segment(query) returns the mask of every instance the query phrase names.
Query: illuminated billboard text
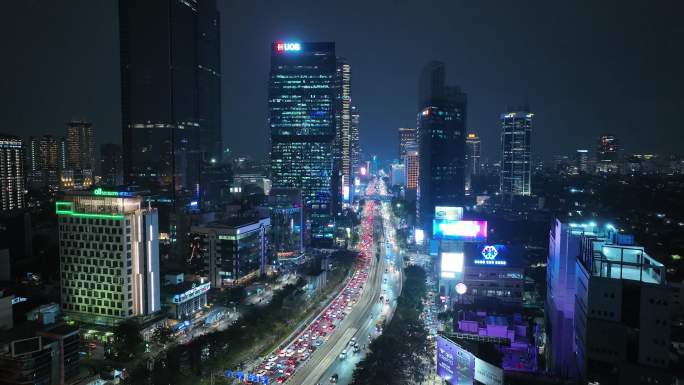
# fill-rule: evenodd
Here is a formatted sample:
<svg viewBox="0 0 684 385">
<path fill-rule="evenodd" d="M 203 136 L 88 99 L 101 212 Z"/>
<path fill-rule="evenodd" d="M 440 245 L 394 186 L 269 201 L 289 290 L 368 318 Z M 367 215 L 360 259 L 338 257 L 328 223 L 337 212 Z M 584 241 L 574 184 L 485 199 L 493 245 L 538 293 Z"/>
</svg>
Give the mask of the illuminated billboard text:
<svg viewBox="0 0 684 385">
<path fill-rule="evenodd" d="M 442 219 L 435 219 L 433 222 L 433 238 L 437 240 L 445 239 L 450 240 L 475 241 L 482 241 L 486 240 L 487 230 L 487 221 L 448 220 Z"/>
<path fill-rule="evenodd" d="M 473 263 L 477 265 L 491 265 L 506 266 L 507 262 L 505 258 L 506 250 L 506 246 L 502 245 L 482 245 L 478 247 L 479 251 L 479 255 L 477 258 L 473 259 Z"/>
<path fill-rule="evenodd" d="M 441 206 L 435 206 L 435 219 L 458 220 L 462 219 L 463 215 L 463 207 Z"/>
<path fill-rule="evenodd" d="M 279 52 L 296 51 L 300 51 L 301 49 L 301 44 L 299 43 L 287 42 L 280 42 L 276 43 L 276 50 Z"/>
</svg>

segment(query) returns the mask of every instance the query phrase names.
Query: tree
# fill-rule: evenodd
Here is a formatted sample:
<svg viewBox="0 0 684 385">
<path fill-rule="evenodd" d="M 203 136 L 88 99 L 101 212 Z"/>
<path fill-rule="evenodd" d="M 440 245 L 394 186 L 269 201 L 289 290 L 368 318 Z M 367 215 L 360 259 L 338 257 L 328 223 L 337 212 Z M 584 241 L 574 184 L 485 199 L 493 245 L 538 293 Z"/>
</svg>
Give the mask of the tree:
<svg viewBox="0 0 684 385">
<path fill-rule="evenodd" d="M 120 359 L 126 360 L 130 359 L 142 351 L 143 345 L 143 340 L 140 334 L 140 325 L 132 321 L 125 321 L 114 327 L 114 348 L 116 352 L 116 356 Z"/>
</svg>

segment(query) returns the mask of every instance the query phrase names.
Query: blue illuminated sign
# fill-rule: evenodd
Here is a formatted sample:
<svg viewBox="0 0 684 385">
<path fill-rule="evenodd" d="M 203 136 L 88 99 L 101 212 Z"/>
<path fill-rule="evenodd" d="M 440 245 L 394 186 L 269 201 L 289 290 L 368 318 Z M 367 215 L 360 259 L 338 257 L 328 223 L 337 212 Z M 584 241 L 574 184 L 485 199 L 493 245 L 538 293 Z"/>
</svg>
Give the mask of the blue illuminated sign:
<svg viewBox="0 0 684 385">
<path fill-rule="evenodd" d="M 224 373 L 225 376 L 230 379 L 237 379 L 240 381 L 246 381 L 263 384 L 269 384 L 269 380 L 267 376 L 258 375 L 253 373 L 246 372 L 240 371 L 235 371 L 226 370 Z"/>
<path fill-rule="evenodd" d="M 476 259 L 472 262 L 477 265 L 488 265 L 507 266 L 507 261 L 501 258 L 497 259 L 500 255 L 505 255 L 506 246 L 502 245 L 485 245 L 481 247 L 480 253 L 483 259 Z"/>
</svg>

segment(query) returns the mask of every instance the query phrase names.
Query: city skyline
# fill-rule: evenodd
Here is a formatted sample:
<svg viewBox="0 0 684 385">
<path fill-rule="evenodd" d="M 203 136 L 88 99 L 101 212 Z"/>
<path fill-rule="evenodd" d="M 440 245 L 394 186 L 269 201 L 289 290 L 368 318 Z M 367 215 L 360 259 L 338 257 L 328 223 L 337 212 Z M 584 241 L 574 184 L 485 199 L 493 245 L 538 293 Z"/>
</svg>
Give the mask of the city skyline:
<svg viewBox="0 0 684 385">
<path fill-rule="evenodd" d="M 387 12 L 384 22 L 391 28 L 406 24 L 413 16 L 411 6 L 387 7 L 382 2 L 362 7 L 356 2 L 347 10 L 331 5 L 313 5 L 305 15 L 297 12 L 298 5 L 236 3 L 218 2 L 221 17 L 222 83 L 222 129 L 225 144 L 239 154 L 266 158 L 268 149 L 265 90 L 251 86 L 268 80 L 268 46 L 274 40 L 334 41 L 353 65 L 357 85 L 353 102 L 363 112 L 361 146 L 366 154 L 377 153 L 381 158 L 392 159 L 397 145 L 396 128 L 414 126 L 418 69 L 432 58 L 443 61 L 451 69 L 448 81 L 469 90 L 470 104 L 468 131 L 477 132 L 482 139 L 482 159 L 498 160 L 498 113 L 507 106 L 528 103 L 536 113 L 535 158 L 550 159 L 553 154 L 570 154 L 577 148 L 593 147 L 594 138 L 609 132 L 620 138 L 626 152 L 672 153 L 678 151 L 675 141 L 667 140 L 676 133 L 682 100 L 677 92 L 684 80 L 677 70 L 683 59 L 677 44 L 683 28 L 676 24 L 677 4 L 658 3 L 651 6 L 620 3 L 620 17 L 604 17 L 607 10 L 589 3 L 565 8 L 559 5 L 552 10 L 532 1 L 512 8 L 505 5 L 474 7 L 466 4 L 436 3 L 447 14 L 457 15 L 460 21 L 452 23 L 444 16 L 436 16 L 427 27 L 423 21 L 393 35 L 394 28 L 376 29 L 369 19 L 381 9 Z M 120 82 L 117 61 L 119 41 L 116 3 L 108 2 L 84 2 L 68 9 L 45 3 L 13 3 L 5 14 L 12 18 L 2 23 L 19 37 L 7 42 L 16 59 L 2 64 L 0 70 L 12 74 L 2 100 L 9 112 L 7 133 L 27 135 L 59 134 L 64 122 L 77 117 L 94 122 L 96 144 L 121 141 Z M 342 14 L 345 21 L 359 27 L 350 33 L 341 33 L 341 27 L 332 15 Z M 244 23 L 245 15 L 263 14 L 265 28 Z M 26 118 L 38 103 L 44 111 L 39 115 Z M 64 75 L 58 79 L 44 77 L 55 70 Z M 640 127 L 649 127 L 647 141 L 640 134 Z M 256 134 L 243 138 L 240 127 Z M 570 117 L 582 118 L 583 125 L 577 126 Z M 406 46 L 411 46 L 412 55 L 406 56 Z M 624 108 L 633 112 L 629 115 L 620 113 Z M 521 60 L 506 60 L 516 54 Z M 644 28 L 628 29 L 635 23 Z M 40 95 L 26 90 L 41 89 Z M 553 33 L 540 34 L 546 27 Z M 39 18 L 27 24 L 28 17 Z"/>
</svg>

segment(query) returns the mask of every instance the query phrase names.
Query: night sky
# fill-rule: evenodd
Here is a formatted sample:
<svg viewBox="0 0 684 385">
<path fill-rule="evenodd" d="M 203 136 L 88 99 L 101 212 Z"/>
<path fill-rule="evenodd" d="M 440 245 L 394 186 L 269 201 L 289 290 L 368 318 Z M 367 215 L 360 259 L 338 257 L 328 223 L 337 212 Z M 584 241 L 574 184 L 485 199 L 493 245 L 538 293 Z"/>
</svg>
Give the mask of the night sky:
<svg viewBox="0 0 684 385">
<path fill-rule="evenodd" d="M 275 40 L 336 41 L 338 55 L 346 57 L 352 65 L 352 98 L 361 111 L 361 145 L 365 154 L 374 153 L 384 157 L 397 157 L 397 127 L 415 125 L 418 74 L 422 65 L 433 59 L 446 62 L 448 83 L 461 86 L 468 95 L 468 127 L 482 136 L 483 157 L 498 160 L 498 115 L 509 105 L 519 105 L 528 101 L 536 117 L 533 128 L 533 156 L 548 159 L 554 154 L 569 153 L 578 148 L 594 148 L 596 136 L 607 131 L 619 136 L 627 152 L 681 153 L 684 106 L 684 11 L 683 1 L 454 1 L 397 1 L 375 0 L 353 1 L 219 1 L 222 22 L 223 122 L 224 143 L 240 155 L 267 156 L 268 147 L 266 101 L 270 43 Z M 0 16 L 0 103 L 2 114 L 1 132 L 23 135 L 64 134 L 66 120 L 84 118 L 93 121 L 97 142 L 121 142 L 117 4 L 116 0 L 42 1 L 5 1 Z"/>
</svg>

